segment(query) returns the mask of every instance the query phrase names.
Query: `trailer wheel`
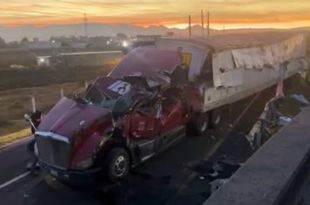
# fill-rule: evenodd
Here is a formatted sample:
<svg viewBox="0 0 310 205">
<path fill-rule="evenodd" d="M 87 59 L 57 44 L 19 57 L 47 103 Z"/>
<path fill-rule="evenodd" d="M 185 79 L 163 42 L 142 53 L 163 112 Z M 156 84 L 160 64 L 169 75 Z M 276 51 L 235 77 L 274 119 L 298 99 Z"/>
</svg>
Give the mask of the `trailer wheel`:
<svg viewBox="0 0 310 205">
<path fill-rule="evenodd" d="M 200 135 L 202 134 L 208 129 L 209 125 L 209 113 L 199 113 L 195 114 L 194 114 L 191 119 L 188 123 L 187 126 L 187 134 L 192 135 Z"/>
<path fill-rule="evenodd" d="M 107 179 L 112 182 L 118 181 L 124 178 L 128 175 L 130 167 L 130 160 L 128 152 L 123 148 L 119 147 L 116 147 L 109 151 L 105 163 L 104 168 Z"/>
<path fill-rule="evenodd" d="M 215 128 L 220 124 L 222 119 L 221 111 L 220 109 L 217 109 L 210 111 L 210 128 Z"/>
</svg>

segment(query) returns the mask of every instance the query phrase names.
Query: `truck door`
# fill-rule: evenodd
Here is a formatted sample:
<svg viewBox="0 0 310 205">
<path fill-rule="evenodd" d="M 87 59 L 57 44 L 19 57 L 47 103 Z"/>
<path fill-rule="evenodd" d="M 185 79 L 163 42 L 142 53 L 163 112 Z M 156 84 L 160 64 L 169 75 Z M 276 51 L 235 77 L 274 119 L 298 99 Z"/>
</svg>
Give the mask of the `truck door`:
<svg viewBox="0 0 310 205">
<path fill-rule="evenodd" d="M 137 107 L 125 117 L 125 131 L 127 134 L 127 136 L 136 139 L 143 139 L 152 138 L 159 135 L 167 132 L 184 124 L 186 118 L 186 114 L 185 107 L 180 98 L 182 98 L 173 90 L 168 91 L 170 92 L 165 92 L 162 97 L 159 98 L 150 103 Z"/>
<path fill-rule="evenodd" d="M 171 90 L 170 90 L 163 95 L 163 99 L 161 100 L 159 105 L 160 107 L 156 109 L 157 111 L 156 118 L 158 118 L 162 127 L 162 133 L 171 130 L 180 126 L 184 124 L 185 114 L 185 109 L 180 96 L 175 93 L 177 91 Z"/>
<path fill-rule="evenodd" d="M 136 109 L 129 114 L 125 117 L 125 129 L 124 129 L 127 134 L 128 137 L 135 139 L 145 139 L 152 138 L 158 135 L 160 131 L 161 127 L 159 121 L 156 117 L 156 112 L 154 108 L 150 107 L 141 107 Z"/>
</svg>

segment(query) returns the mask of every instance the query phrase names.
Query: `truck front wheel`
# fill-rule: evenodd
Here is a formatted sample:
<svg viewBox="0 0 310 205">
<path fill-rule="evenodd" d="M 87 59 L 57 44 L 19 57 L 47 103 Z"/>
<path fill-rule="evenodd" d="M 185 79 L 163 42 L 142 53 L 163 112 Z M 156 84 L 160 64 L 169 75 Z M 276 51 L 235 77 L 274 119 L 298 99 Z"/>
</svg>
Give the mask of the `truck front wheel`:
<svg viewBox="0 0 310 205">
<path fill-rule="evenodd" d="M 104 169 L 106 173 L 106 176 L 108 180 L 114 182 L 120 180 L 124 178 L 128 175 L 130 167 L 130 160 L 128 152 L 123 148 L 119 147 L 116 147 L 109 151 L 105 162 Z"/>
<path fill-rule="evenodd" d="M 209 113 L 196 113 L 198 114 L 194 114 L 191 119 L 188 123 L 187 126 L 187 134 L 192 135 L 200 135 L 204 133 L 206 131 L 209 126 Z"/>
</svg>

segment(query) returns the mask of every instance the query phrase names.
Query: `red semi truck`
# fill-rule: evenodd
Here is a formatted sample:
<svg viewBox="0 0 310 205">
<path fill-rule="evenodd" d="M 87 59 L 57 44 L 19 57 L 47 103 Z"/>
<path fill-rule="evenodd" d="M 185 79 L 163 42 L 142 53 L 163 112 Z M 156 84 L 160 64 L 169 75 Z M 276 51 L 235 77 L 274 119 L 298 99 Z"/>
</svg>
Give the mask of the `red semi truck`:
<svg viewBox="0 0 310 205">
<path fill-rule="evenodd" d="M 185 135 L 183 134 L 187 125 L 195 132 L 202 132 L 207 128 L 206 119 L 193 115 L 202 108 L 202 100 L 199 91 L 194 84 L 187 80 L 186 73 L 188 69 L 187 65 L 182 64 L 180 54 L 176 51 L 161 50 L 153 48 L 137 48 L 124 57 L 123 61 L 107 76 L 98 77 L 92 85 L 81 95 L 71 99 L 66 97 L 62 98 L 48 113 L 34 131 L 35 144 L 40 165 L 52 175 L 64 181 L 74 181 L 85 182 L 96 179 L 97 176 L 103 176 L 109 180 L 114 181 L 125 177 L 131 168 L 144 161 L 163 150 Z M 197 119 L 200 124 L 192 121 Z M 36 123 L 36 118 L 30 120 Z"/>
<path fill-rule="evenodd" d="M 232 38 L 229 45 L 226 49 L 217 50 L 216 41 L 211 39 L 207 41 L 200 39 L 158 39 L 155 45 L 136 48 L 129 52 L 113 70 L 106 76 L 99 77 L 88 88 L 85 92 L 71 99 L 66 97 L 62 98 L 47 114 L 41 122 L 37 123 L 38 117 L 27 116 L 35 128 L 34 133 L 36 154 L 41 167 L 57 178 L 69 182 L 85 182 L 94 181 L 99 177 L 103 177 L 111 181 L 116 181 L 125 177 L 131 168 L 157 154 L 184 136 L 186 130 L 194 134 L 203 133 L 211 125 L 220 123 L 219 106 L 234 102 L 266 88 L 298 72 L 306 66 L 304 60 L 304 40 L 302 36 L 298 36 L 277 44 L 272 44 L 253 48 L 231 49 Z"/>
</svg>

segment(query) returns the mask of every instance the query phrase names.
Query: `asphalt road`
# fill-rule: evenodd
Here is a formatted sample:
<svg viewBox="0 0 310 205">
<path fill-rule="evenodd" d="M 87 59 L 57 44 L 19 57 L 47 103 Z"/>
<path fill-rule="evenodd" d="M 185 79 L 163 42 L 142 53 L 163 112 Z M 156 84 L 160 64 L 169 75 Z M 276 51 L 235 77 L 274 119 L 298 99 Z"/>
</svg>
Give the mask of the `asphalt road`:
<svg viewBox="0 0 310 205">
<path fill-rule="evenodd" d="M 112 186 L 105 186 L 95 189 L 80 190 L 74 189 L 62 184 L 51 177 L 42 173 L 40 176 L 35 177 L 27 174 L 25 167 L 28 159 L 25 149 L 25 143 L 21 143 L 0 152 L 0 204 L 3 205 L 13 205 L 66 204 L 90 204 L 110 204 L 116 205 L 127 204 L 146 204 L 150 205 L 167 204 L 201 204 L 210 194 L 209 181 L 202 176 L 196 169 L 197 164 L 209 159 L 216 159 L 224 156 L 228 156 L 238 162 L 243 162 L 253 153 L 244 137 L 252 126 L 262 111 L 265 104 L 274 94 L 274 88 L 266 90 L 257 97 L 253 96 L 225 108 L 221 125 L 217 129 L 209 130 L 204 136 L 198 137 L 187 137 L 183 140 L 169 149 L 134 169 L 126 182 Z M 22 177 L 6 186 L 1 188 L 1 185 L 19 176 L 24 173 Z"/>
<path fill-rule="evenodd" d="M 11 179 L 17 176 L 18 176 L 26 171 L 25 166 L 29 159 L 29 157 L 26 151 L 25 144 L 30 140 L 29 138 L 21 141 L 1 150 L 0 151 L 0 164 L 1 162 L 0 169 L 0 184 L 2 184 Z"/>
</svg>

